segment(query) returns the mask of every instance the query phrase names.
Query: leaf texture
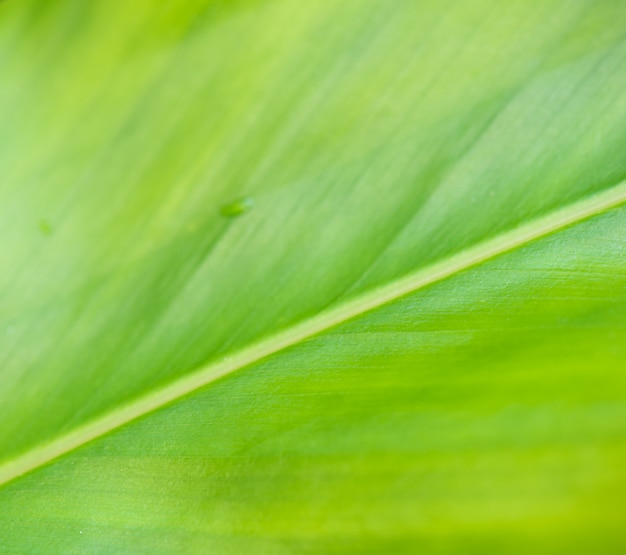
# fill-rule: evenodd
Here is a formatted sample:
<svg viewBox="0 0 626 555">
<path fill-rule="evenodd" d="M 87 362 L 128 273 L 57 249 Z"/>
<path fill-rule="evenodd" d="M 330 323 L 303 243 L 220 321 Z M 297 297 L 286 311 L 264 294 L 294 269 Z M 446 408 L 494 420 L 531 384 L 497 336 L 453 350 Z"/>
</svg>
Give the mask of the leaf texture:
<svg viewBox="0 0 626 555">
<path fill-rule="evenodd" d="M 0 6 L 0 159 L 3 169 L 0 193 L 2 317 L 0 412 L 0 548 L 8 553 L 416 553 L 617 553 L 623 550 L 626 410 L 623 374 L 625 305 L 626 97 L 626 4 L 620 0 L 539 2 L 320 0 L 133 2 L 118 0 L 19 0 Z"/>
</svg>

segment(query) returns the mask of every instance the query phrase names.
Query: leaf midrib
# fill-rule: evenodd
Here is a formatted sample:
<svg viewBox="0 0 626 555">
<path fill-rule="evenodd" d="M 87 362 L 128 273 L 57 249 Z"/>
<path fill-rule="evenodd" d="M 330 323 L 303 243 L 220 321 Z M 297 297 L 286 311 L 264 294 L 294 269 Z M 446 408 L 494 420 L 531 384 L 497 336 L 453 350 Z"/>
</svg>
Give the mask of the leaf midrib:
<svg viewBox="0 0 626 555">
<path fill-rule="evenodd" d="M 626 203 L 626 179 L 606 190 L 583 199 L 463 250 L 447 258 L 363 294 L 318 314 L 272 336 L 252 344 L 232 355 L 208 364 L 160 389 L 149 393 L 128 404 L 106 414 L 46 444 L 35 448 L 0 466 L 0 487 L 15 479 L 52 461 L 134 420 L 181 398 L 211 383 L 355 317 L 387 304 L 413 292 L 462 272 L 488 260 L 511 251 L 622 204 Z"/>
</svg>

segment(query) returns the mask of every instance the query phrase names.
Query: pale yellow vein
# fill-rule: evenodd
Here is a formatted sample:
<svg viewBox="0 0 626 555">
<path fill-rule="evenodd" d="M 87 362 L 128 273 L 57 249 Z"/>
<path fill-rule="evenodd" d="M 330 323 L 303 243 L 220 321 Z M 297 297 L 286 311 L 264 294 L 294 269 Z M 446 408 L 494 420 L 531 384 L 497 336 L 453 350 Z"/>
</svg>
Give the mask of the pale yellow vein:
<svg viewBox="0 0 626 555">
<path fill-rule="evenodd" d="M 622 181 L 613 187 L 531 221 L 503 234 L 475 245 L 444 260 L 377 288 L 301 322 L 293 327 L 249 346 L 226 358 L 211 363 L 161 389 L 145 395 L 46 444 L 35 448 L 0 467 L 0 486 L 61 456 L 99 437 L 213 382 L 348 320 L 491 259 L 610 209 L 626 203 L 626 181 Z"/>
</svg>

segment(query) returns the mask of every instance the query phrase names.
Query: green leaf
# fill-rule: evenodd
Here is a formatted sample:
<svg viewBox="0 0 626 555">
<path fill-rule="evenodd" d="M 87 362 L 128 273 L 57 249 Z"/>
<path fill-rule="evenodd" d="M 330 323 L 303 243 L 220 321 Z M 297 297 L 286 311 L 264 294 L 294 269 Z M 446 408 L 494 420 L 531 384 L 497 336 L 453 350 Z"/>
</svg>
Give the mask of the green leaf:
<svg viewBox="0 0 626 555">
<path fill-rule="evenodd" d="M 463 0 L 457 1 L 297 0 L 14 0 L 0 5 L 0 166 L 0 270 L 0 552 L 11 554 L 343 553 L 612 554 L 626 550 L 626 375 L 626 93 L 626 3 L 621 0 Z"/>
</svg>

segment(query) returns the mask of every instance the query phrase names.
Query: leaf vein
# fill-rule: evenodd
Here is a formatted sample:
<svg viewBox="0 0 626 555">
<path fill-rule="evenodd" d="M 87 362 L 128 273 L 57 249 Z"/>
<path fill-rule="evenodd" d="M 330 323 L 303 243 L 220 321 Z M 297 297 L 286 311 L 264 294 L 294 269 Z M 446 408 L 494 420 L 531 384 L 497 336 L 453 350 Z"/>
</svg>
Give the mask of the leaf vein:
<svg viewBox="0 0 626 555">
<path fill-rule="evenodd" d="M 126 405 L 108 413 L 46 444 L 31 450 L 0 466 L 0 482 L 1 486 L 133 421 L 159 409 L 220 379 L 290 347 L 303 342 L 324 331 L 435 283 L 451 277 L 498 256 L 509 252 L 626 203 L 626 179 L 610 188 L 538 218 L 486 241 L 481 242 L 446 259 L 416 271 L 329 309 L 288 329 L 250 345 L 229 357 L 208 364 L 159 390 L 147 394 Z"/>
</svg>

